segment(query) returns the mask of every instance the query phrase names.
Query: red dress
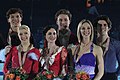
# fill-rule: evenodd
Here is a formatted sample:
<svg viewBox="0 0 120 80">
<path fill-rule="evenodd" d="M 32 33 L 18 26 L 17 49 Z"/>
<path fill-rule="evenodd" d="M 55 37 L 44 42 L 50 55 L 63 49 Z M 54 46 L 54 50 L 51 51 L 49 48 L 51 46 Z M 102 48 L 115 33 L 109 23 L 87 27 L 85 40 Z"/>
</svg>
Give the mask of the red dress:
<svg viewBox="0 0 120 80">
<path fill-rule="evenodd" d="M 65 63 L 67 55 L 68 54 L 66 49 L 64 47 L 60 47 L 57 52 L 51 55 L 49 61 L 48 60 L 49 66 L 48 70 L 53 71 L 55 76 L 57 76 L 61 74 L 63 67 L 63 65 L 66 66 Z M 44 63 L 46 63 L 44 58 L 42 56 L 40 62 L 41 60 L 41 67 L 44 67 L 42 68 L 47 69 L 46 64 Z"/>
<path fill-rule="evenodd" d="M 27 72 L 26 73 L 31 75 L 32 74 L 37 74 L 39 70 L 39 62 L 38 61 L 40 57 L 40 53 L 38 49 L 34 48 L 30 50 L 29 50 L 27 54 L 26 55 L 26 56 L 23 66 L 22 65 L 23 69 Z M 8 54 L 6 58 L 6 59 L 3 70 L 4 74 L 8 72 L 8 68 L 7 68 L 11 59 L 12 59 L 12 68 L 19 68 L 20 66 L 19 62 L 18 51 L 17 47 L 13 47 L 9 53 Z M 32 58 L 32 57 L 31 55 L 30 57 L 31 53 L 35 55 L 36 57 L 36 59 Z"/>
</svg>

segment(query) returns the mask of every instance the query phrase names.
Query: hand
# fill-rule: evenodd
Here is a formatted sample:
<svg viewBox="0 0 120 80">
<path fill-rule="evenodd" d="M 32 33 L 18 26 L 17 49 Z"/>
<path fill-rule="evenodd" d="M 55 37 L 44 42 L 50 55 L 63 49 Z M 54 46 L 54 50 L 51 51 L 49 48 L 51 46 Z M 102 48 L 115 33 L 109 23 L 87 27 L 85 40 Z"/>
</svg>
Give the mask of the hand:
<svg viewBox="0 0 120 80">
<path fill-rule="evenodd" d="M 5 47 L 5 55 L 7 55 L 7 52 L 8 54 L 11 48 L 11 45 L 9 45 Z"/>
<path fill-rule="evenodd" d="M 20 70 L 21 74 L 25 74 L 26 72 L 22 67 Z"/>
</svg>

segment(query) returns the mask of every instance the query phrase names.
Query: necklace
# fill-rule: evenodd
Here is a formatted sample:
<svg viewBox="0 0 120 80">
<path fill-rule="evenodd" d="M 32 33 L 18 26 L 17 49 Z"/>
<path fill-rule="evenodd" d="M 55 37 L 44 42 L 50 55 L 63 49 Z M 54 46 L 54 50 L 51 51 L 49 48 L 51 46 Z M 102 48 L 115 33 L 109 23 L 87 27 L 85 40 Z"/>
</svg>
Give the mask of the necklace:
<svg viewBox="0 0 120 80">
<path fill-rule="evenodd" d="M 78 62 L 79 58 L 80 59 L 83 54 L 85 54 L 86 50 L 87 52 L 88 50 L 89 49 L 91 44 L 93 43 L 91 42 L 87 43 L 84 47 L 82 42 L 82 45 L 80 44 L 77 46 L 74 52 L 75 56 L 74 57 L 75 62 Z"/>
<path fill-rule="evenodd" d="M 81 47 L 85 47 L 90 45 L 88 44 L 91 44 L 91 42 L 86 43 L 86 44 L 81 42 L 80 46 L 81 44 Z"/>
<path fill-rule="evenodd" d="M 25 62 L 26 56 L 28 52 L 32 47 L 34 45 L 30 44 L 27 49 L 28 50 L 24 52 L 23 57 L 21 57 L 22 47 L 23 49 L 22 45 L 18 46 L 18 57 L 21 70 Z"/>
</svg>

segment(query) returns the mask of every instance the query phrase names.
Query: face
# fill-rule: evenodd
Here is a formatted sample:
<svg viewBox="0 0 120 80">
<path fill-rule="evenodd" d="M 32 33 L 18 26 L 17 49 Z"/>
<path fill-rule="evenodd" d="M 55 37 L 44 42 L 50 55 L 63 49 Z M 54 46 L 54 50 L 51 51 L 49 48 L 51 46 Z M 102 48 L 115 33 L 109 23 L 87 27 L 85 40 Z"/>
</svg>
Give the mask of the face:
<svg viewBox="0 0 120 80">
<path fill-rule="evenodd" d="M 49 43 L 54 42 L 55 42 L 57 38 L 56 30 L 52 28 L 51 29 L 47 31 L 46 36 L 46 40 L 49 42 L 47 43 L 51 42 Z"/>
<path fill-rule="evenodd" d="M 91 33 L 91 25 L 90 27 L 89 23 L 85 22 L 86 23 L 83 23 L 80 29 L 80 32 L 83 38 L 90 37 Z"/>
<path fill-rule="evenodd" d="M 19 29 L 18 35 L 20 39 L 21 42 L 26 42 L 30 41 L 30 31 L 29 31 L 25 29 L 21 29 L 20 31 Z"/>
<path fill-rule="evenodd" d="M 108 34 L 109 29 L 110 30 L 106 21 L 104 20 L 99 20 L 98 23 L 97 30 L 99 34 L 103 35 Z"/>
<path fill-rule="evenodd" d="M 9 22 L 12 29 L 12 30 L 16 32 L 19 26 L 21 26 L 21 23 L 22 19 L 19 13 L 13 13 L 15 14 L 10 14 L 8 21 Z"/>
<path fill-rule="evenodd" d="M 69 15 L 61 14 L 57 17 L 57 21 L 56 22 L 59 28 L 59 30 L 67 28 L 65 29 L 69 29 L 70 21 L 69 17 L 67 16 Z"/>
</svg>

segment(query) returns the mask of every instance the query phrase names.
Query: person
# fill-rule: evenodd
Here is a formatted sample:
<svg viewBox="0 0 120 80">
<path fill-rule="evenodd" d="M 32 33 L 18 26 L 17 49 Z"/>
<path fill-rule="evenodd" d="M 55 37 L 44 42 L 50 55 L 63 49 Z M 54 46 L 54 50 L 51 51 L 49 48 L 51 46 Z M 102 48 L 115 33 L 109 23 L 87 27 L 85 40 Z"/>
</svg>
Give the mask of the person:
<svg viewBox="0 0 120 80">
<path fill-rule="evenodd" d="M 22 20 L 23 16 L 22 10 L 19 8 L 10 8 L 7 12 L 6 14 L 7 20 L 10 25 L 8 33 L 8 37 L 7 40 L 8 44 L 5 48 L 6 50 L 6 54 L 9 52 L 12 46 L 17 46 L 21 43 L 20 42 L 18 35 L 18 30 L 21 25 Z"/>
<path fill-rule="evenodd" d="M 68 55 L 66 48 L 62 46 L 58 46 L 56 43 L 57 39 L 57 30 L 55 26 L 56 25 L 49 25 L 45 27 L 43 31 L 44 39 L 45 40 L 44 49 L 41 51 L 43 52 L 40 59 L 41 66 L 42 70 L 48 70 L 53 72 L 54 76 L 58 76 L 61 75 L 65 76 L 66 74 L 67 68 L 66 61 L 67 53 Z"/>
<path fill-rule="evenodd" d="M 74 35 L 72 31 L 71 33 L 70 26 L 72 15 L 69 10 L 64 9 L 60 9 L 60 10 L 56 12 L 55 17 L 56 23 L 58 27 L 58 38 L 61 46 L 62 45 L 66 47 L 70 44 L 77 44 L 78 43 L 77 36 L 75 36 L 75 33 Z"/>
<path fill-rule="evenodd" d="M 93 37 L 94 33 L 93 30 L 93 26 L 91 22 L 89 20 L 83 19 L 78 25 L 77 31 L 77 35 L 79 43 L 78 45 L 75 45 L 71 47 L 72 53 L 74 56 L 74 65 L 76 66 L 74 66 L 76 74 L 78 72 L 86 72 L 89 76 L 90 74 L 90 79 L 95 80 L 100 80 L 104 72 L 103 56 L 102 58 L 103 53 L 101 47 L 98 46 L 93 43 Z M 97 67 L 98 65 L 98 72 L 95 77 L 95 71 L 94 73 L 96 62 L 98 62 Z"/>
<path fill-rule="evenodd" d="M 27 25 L 23 25 L 19 27 L 18 34 L 19 38 L 21 42 L 21 44 L 17 46 L 13 46 L 7 55 L 3 70 L 3 71 L 5 75 L 5 76 L 9 73 L 10 69 L 8 71 L 8 66 L 10 61 L 12 60 L 12 67 L 10 68 L 19 68 L 23 70 L 24 70 L 25 73 L 29 75 L 29 78 L 28 76 L 27 80 L 31 80 L 35 77 L 39 70 L 39 62 L 40 54 L 39 49 L 35 48 L 32 43 L 31 41 L 32 41 L 30 29 Z"/>
<path fill-rule="evenodd" d="M 57 34 L 58 32 L 58 39 L 57 44 L 61 46 L 65 46 L 67 48 L 68 45 L 75 44 L 73 45 L 78 44 L 78 40 L 76 35 L 72 32 L 71 32 L 70 28 L 71 18 L 72 20 L 72 15 L 69 10 L 65 9 L 60 9 L 60 10 L 56 12 L 55 16 L 55 20 L 58 27 Z M 67 61 L 68 67 L 68 71 L 70 74 L 73 69 L 73 63 L 71 63 L 73 59 L 73 57 L 71 52 L 68 48 L 67 50 L 68 52 Z"/>
<path fill-rule="evenodd" d="M 21 43 L 18 36 L 18 30 L 20 29 L 18 29 L 21 25 L 22 20 L 23 16 L 22 10 L 19 8 L 10 8 L 6 13 L 6 17 L 8 22 L 10 26 L 9 27 L 7 38 L 7 45 L 5 47 L 5 54 L 4 55 L 6 59 L 7 55 L 12 47 L 13 46 L 17 46 Z M 10 61 L 8 68 L 11 68 L 11 63 Z"/>
<path fill-rule="evenodd" d="M 96 29 L 97 35 L 96 44 L 102 47 L 103 51 L 104 63 L 104 75 L 101 80 L 117 80 L 117 77 L 120 73 L 120 67 L 119 69 L 120 65 L 120 42 L 114 39 L 109 37 L 109 32 L 112 27 L 112 23 L 109 18 L 109 17 L 105 15 L 101 15 L 97 17 L 94 21 L 94 26 Z M 117 61 L 118 63 L 118 68 L 116 65 Z"/>
</svg>

